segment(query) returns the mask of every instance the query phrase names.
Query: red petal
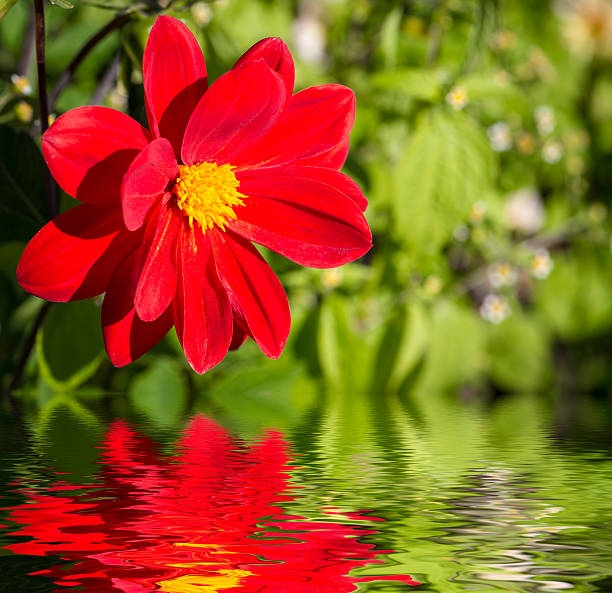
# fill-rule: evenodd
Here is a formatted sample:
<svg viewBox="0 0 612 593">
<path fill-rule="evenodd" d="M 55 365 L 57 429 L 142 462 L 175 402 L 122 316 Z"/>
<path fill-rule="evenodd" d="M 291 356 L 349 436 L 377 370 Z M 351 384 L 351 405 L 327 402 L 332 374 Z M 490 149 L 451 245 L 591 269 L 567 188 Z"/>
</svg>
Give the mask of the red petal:
<svg viewBox="0 0 612 593">
<path fill-rule="evenodd" d="M 133 119 L 123 113 L 106 107 L 91 106 L 73 109 L 59 117 L 42 137 L 42 148 L 45 159 L 55 179 L 64 191 L 82 202 L 94 204 L 119 204 L 122 178 L 134 158 L 149 142 L 149 133 Z"/>
<path fill-rule="evenodd" d="M 89 298 L 104 292 L 115 269 L 139 241 L 140 234 L 127 232 L 123 225 L 120 207 L 112 208 L 88 205 L 80 205 L 60 215 L 41 229 L 26 246 L 17 270 L 18 281 L 25 290 L 43 299 L 59 302 Z"/>
<path fill-rule="evenodd" d="M 228 352 L 232 336 L 232 315 L 228 295 L 219 280 L 212 256 L 209 238 L 198 231 L 193 231 L 185 225 L 181 234 L 179 282 L 176 298 L 174 302 L 174 320 L 178 337 L 185 353 L 186 359 L 193 369 L 200 374 L 205 372 L 220 362 Z"/>
<path fill-rule="evenodd" d="M 272 270 L 252 244 L 229 231 L 225 232 L 210 232 L 216 266 L 222 282 L 230 297 L 233 308 L 238 310 L 248 325 L 249 332 L 266 356 L 278 359 L 286 342 L 290 327 L 290 313 L 287 298 L 283 288 Z"/>
<path fill-rule="evenodd" d="M 285 103 L 289 101 L 293 93 L 295 78 L 295 70 L 293 60 L 290 51 L 286 44 L 282 39 L 275 37 L 271 37 L 260 40 L 242 55 L 236 63 L 234 68 L 248 62 L 263 58 L 269 66 L 281 76 L 285 86 Z"/>
<path fill-rule="evenodd" d="M 368 203 L 358 184 L 345 174 L 333 169 L 324 167 L 304 165 L 300 164 L 298 165 L 283 165 L 276 167 L 251 169 L 240 171 L 237 176 L 241 180 L 260 177 L 265 175 L 282 176 L 287 176 L 296 180 L 303 179 L 320 182 L 330 186 L 348 197 L 355 202 L 361 211 L 365 211 Z"/>
<path fill-rule="evenodd" d="M 105 343 L 107 353 L 113 365 L 120 367 L 125 365 L 138 358 L 155 346 L 163 337 L 172 326 L 172 313 L 170 307 L 162 316 L 150 323 L 143 322 L 137 315 L 134 306 L 134 294 L 140 268 L 140 250 L 136 250 L 122 263 L 113 276 L 107 289 L 102 308 L 102 324 Z"/>
<path fill-rule="evenodd" d="M 191 114 L 207 87 L 207 76 L 204 58 L 196 39 L 186 26 L 178 20 L 168 16 L 161 16 L 156 19 L 149 36 L 143 59 L 143 72 L 147 111 L 151 128 L 155 134 L 169 139 L 178 157 L 183 135 Z"/>
<path fill-rule="evenodd" d="M 178 175 L 178 167 L 171 144 L 164 138 L 159 138 L 147 145 L 133 161 L 123 179 L 121 193 L 123 214 L 126 227 L 130 230 L 136 230 L 143 224 L 147 213 L 157 198 L 166 191 L 175 180 Z"/>
<path fill-rule="evenodd" d="M 228 349 L 233 351 L 239 349 L 243 345 L 246 340 L 248 336 L 247 332 L 243 328 L 240 323 L 234 315 L 233 324 L 233 332 L 231 342 Z"/>
<path fill-rule="evenodd" d="M 284 103 L 284 84 L 280 77 L 261 59 L 235 68 L 217 79 L 199 102 L 192 115 L 186 130 L 182 148 L 182 161 L 188 165 L 208 161 L 235 163 L 241 154 L 270 129 L 277 119 Z"/>
<path fill-rule="evenodd" d="M 183 217 L 175 212 L 169 202 L 161 205 L 158 218 L 151 221 L 155 226 L 156 230 L 139 278 L 134 301 L 138 316 L 144 321 L 150 322 L 161 316 L 170 304 L 176 293 L 178 276 L 176 260 L 176 243 Z"/>
<path fill-rule="evenodd" d="M 240 176 L 240 192 L 248 196 L 244 201 L 244 206 L 235 210 L 238 218 L 230 223 L 230 228 L 244 237 L 269 248 L 302 265 L 318 268 L 335 267 L 357 259 L 371 248 L 371 234 L 366 220 L 354 201 L 333 187 L 314 178 L 275 175 L 268 172 L 275 170 L 258 169 L 250 172 L 248 177 Z M 258 172 L 261 176 L 255 177 Z"/>
<path fill-rule="evenodd" d="M 348 156 L 350 141 L 350 137 L 348 133 L 337 145 L 327 151 L 308 158 L 301 159 L 297 162 L 301 165 L 315 165 L 338 170 L 342 168 Z"/>
<path fill-rule="evenodd" d="M 306 164 L 325 166 L 336 166 L 345 156 L 349 134 L 354 124 L 355 112 L 355 100 L 353 92 L 349 88 L 336 84 L 330 84 L 308 88 L 294 95 L 272 130 L 241 155 L 241 160 L 235 163 L 241 166 L 266 166 L 302 162 Z"/>
</svg>

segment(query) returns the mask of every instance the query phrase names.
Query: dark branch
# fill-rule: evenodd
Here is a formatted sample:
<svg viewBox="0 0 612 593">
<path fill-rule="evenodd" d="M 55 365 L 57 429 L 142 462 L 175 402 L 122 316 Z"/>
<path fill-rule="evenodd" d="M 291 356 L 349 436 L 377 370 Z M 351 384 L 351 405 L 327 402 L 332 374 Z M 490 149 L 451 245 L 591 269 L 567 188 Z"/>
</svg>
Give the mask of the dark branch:
<svg viewBox="0 0 612 593">
<path fill-rule="evenodd" d="M 68 65 L 59 77 L 50 94 L 50 105 L 54 106 L 59 96 L 72 79 L 77 69 L 94 47 L 103 40 L 106 36 L 126 23 L 132 18 L 132 13 L 123 13 L 118 15 L 89 39 Z"/>
<path fill-rule="evenodd" d="M 48 129 L 49 123 L 49 104 L 47 95 L 46 78 L 45 49 L 45 28 L 44 5 L 43 0 L 34 0 L 36 28 L 36 51 L 38 82 L 38 88 L 40 111 L 40 119 L 41 133 L 43 133 Z M 57 198 L 56 187 L 50 172 L 47 168 L 45 176 L 45 182 L 47 201 L 47 206 L 49 218 L 54 218 L 57 214 Z"/>
</svg>

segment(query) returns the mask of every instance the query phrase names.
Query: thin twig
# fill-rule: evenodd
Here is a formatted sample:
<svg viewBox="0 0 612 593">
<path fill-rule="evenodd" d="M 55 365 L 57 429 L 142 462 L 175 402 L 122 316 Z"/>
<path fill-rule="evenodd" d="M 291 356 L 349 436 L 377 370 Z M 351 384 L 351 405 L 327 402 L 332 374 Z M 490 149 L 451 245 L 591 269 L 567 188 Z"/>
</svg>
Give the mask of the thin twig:
<svg viewBox="0 0 612 593">
<path fill-rule="evenodd" d="M 44 5 L 43 0 L 34 0 L 36 28 L 36 51 L 38 82 L 38 88 L 40 111 L 40 119 L 41 133 L 43 133 L 49 128 L 49 104 L 47 95 L 46 78 L 45 49 L 45 30 Z M 57 196 L 56 187 L 48 167 L 45 172 L 45 182 L 48 214 L 50 218 L 54 218 L 57 214 Z"/>
<path fill-rule="evenodd" d="M 432 16 L 432 21 L 430 25 L 426 51 L 425 66 L 429 68 L 433 67 L 438 56 L 443 33 L 443 23 L 447 14 L 447 6 L 445 0 L 441 0 L 435 10 Z"/>
<path fill-rule="evenodd" d="M 89 102 L 90 105 L 97 105 L 101 104 L 104 98 L 114 84 L 118 74 L 121 60 L 121 53 L 117 52 L 105 72 Z"/>
<path fill-rule="evenodd" d="M 59 77 L 50 94 L 50 105 L 54 106 L 59 96 L 72 79 L 75 72 L 79 66 L 95 46 L 113 31 L 119 28 L 131 19 L 133 13 L 120 13 L 112 20 L 89 39 L 68 65 Z"/>
</svg>

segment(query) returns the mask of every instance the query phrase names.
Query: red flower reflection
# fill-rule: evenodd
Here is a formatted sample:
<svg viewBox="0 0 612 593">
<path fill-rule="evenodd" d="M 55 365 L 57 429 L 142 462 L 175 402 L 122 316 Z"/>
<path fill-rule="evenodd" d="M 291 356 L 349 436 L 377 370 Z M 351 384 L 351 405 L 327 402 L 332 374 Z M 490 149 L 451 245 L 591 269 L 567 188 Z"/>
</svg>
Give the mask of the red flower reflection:
<svg viewBox="0 0 612 593">
<path fill-rule="evenodd" d="M 61 586 L 82 585 L 89 592 L 109 592 L 142 593 L 160 590 L 167 593 L 212 593 L 220 591 L 250 593 L 339 593 L 354 591 L 360 581 L 392 580 L 411 585 L 419 584 L 408 576 L 352 577 L 347 574 L 354 568 L 382 562 L 374 545 L 358 541 L 358 537 L 377 532 L 354 524 L 342 524 L 337 517 L 368 522 L 379 519 L 327 509 L 330 519 L 315 521 L 286 513 L 279 504 L 295 499 L 286 492 L 289 470 L 286 444 L 278 433 L 271 433 L 250 445 L 231 439 L 223 429 L 206 418 L 196 416 L 177 445 L 177 456 L 162 458 L 145 439 L 136 435 L 121 421 L 111 426 L 102 450 L 100 483 L 85 489 L 59 482 L 47 488 L 44 494 L 25 489 L 26 503 L 9 509 L 8 519 L 24 526 L 9 535 L 30 537 L 27 541 L 6 546 L 12 553 L 30 555 L 56 555 L 75 564 L 41 571 Z"/>
<path fill-rule="evenodd" d="M 294 94 L 294 65 L 287 46 L 279 38 L 264 39 L 247 51 L 232 69 L 207 88 L 206 64 L 195 38 L 180 21 L 163 15 L 155 21 L 144 53 L 143 74 L 149 130 L 121 112 L 99 106 L 76 108 L 59 117 L 42 138 L 43 155 L 56 181 L 70 195 L 83 202 L 46 225 L 27 245 L 16 272 L 22 288 L 46 300 L 65 302 L 106 293 L 102 310 L 102 324 L 107 353 L 115 366 L 126 365 L 152 348 L 174 324 L 188 363 L 201 374 L 219 362 L 250 335 L 268 357 L 279 358 L 290 330 L 289 302 L 278 279 L 250 241 L 263 245 L 302 265 L 318 268 L 334 267 L 355 260 L 371 248 L 371 232 L 363 215 L 367 202 L 358 186 L 339 170 L 347 157 L 349 137 L 355 114 L 354 92 L 338 84 L 315 86 Z"/>
</svg>

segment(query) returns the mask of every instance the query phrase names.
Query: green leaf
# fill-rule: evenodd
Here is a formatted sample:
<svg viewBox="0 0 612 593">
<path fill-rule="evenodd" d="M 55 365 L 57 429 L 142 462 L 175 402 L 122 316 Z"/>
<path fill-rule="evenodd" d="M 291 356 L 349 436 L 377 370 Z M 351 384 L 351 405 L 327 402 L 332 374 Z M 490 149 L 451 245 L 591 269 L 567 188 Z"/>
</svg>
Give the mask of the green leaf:
<svg viewBox="0 0 612 593">
<path fill-rule="evenodd" d="M 569 255 L 556 255 L 554 259 L 554 268 L 548 278 L 537 283 L 535 287 L 535 301 L 542 315 L 558 335 L 565 340 L 571 341 L 594 337 L 608 331 L 612 325 L 612 270 L 610 266 L 610 254 L 606 248 L 598 250 L 592 247 L 585 247 Z"/>
<path fill-rule="evenodd" d="M 64 9 L 70 9 L 75 8 L 73 4 L 67 0 L 49 0 L 50 3 Z"/>
<path fill-rule="evenodd" d="M 425 307 L 419 303 L 412 303 L 407 305 L 403 323 L 401 340 L 393 363 L 389 380 L 389 389 L 396 390 L 406 378 L 414 369 L 423 356 L 426 349 L 429 337 L 429 318 Z"/>
<path fill-rule="evenodd" d="M 6 15 L 13 5 L 14 6 L 17 2 L 18 0 L 0 0 L 0 21 Z"/>
<path fill-rule="evenodd" d="M 385 68 L 395 68 L 397 57 L 398 44 L 400 36 L 400 30 L 402 19 L 402 9 L 397 7 L 391 10 L 384 20 L 380 32 L 380 41 L 379 45 L 384 59 Z"/>
<path fill-rule="evenodd" d="M 46 222 L 42 213 L 45 209 L 45 190 L 44 185 L 45 165 L 39 149 L 29 135 L 24 132 L 18 132 L 6 126 L 0 126 L 0 242 L 28 239 Z"/>
<path fill-rule="evenodd" d="M 268 428 L 288 429 L 298 421 L 312 406 L 317 396 L 314 382 L 308 378 L 303 367 L 294 363 L 286 364 L 277 361 L 239 369 L 226 378 L 215 384 L 211 391 L 199 400 L 196 407 L 208 414 L 211 402 L 216 411 L 221 413 L 224 418 L 238 430 L 252 434 Z"/>
<path fill-rule="evenodd" d="M 495 384 L 507 390 L 521 392 L 538 390 L 544 387 L 549 379 L 551 366 L 548 334 L 535 320 L 516 312 L 500 324 L 489 326 L 487 345 L 487 352 L 489 359 L 489 373 Z"/>
<path fill-rule="evenodd" d="M 371 391 L 375 393 L 388 389 L 393 392 L 400 386 L 422 357 L 427 343 L 428 333 L 428 319 L 426 311 L 423 305 L 419 303 L 411 303 L 396 307 L 385 324 L 385 330 L 380 341 L 377 354 L 372 371 L 372 382 Z"/>
<path fill-rule="evenodd" d="M 373 74 L 370 81 L 372 88 L 378 91 L 387 92 L 394 92 L 406 97 L 420 100 L 433 102 L 439 98 L 441 94 L 441 84 L 443 76 L 439 71 L 416 68 L 405 67 L 392 70 L 384 70 Z"/>
<path fill-rule="evenodd" d="M 136 376 L 133 380 L 128 391 L 128 396 L 135 409 L 145 415 L 157 425 L 173 425 L 180 421 L 187 405 L 187 385 L 180 366 L 175 360 L 168 358 L 158 358 L 150 368 Z"/>
<path fill-rule="evenodd" d="M 92 376 L 97 369 L 103 357 L 103 344 L 100 326 L 100 310 L 92 300 L 67 303 L 59 303 L 52 306 L 45 320 L 37 341 L 37 348 L 40 371 L 47 382 L 57 390 L 72 390 Z"/>
<path fill-rule="evenodd" d="M 395 176 L 395 197 L 393 205 L 395 217 L 394 231 L 398 239 L 413 253 L 434 251 L 447 241 L 456 225 L 466 219 L 470 207 L 490 186 L 495 167 L 494 156 L 483 132 L 469 117 L 462 113 L 448 113 L 439 109 L 434 109 L 425 113 L 418 123 L 416 129 L 396 167 Z"/>
<path fill-rule="evenodd" d="M 477 379 L 482 369 L 485 349 L 485 336 L 482 322 L 471 308 L 450 301 L 439 301 L 433 309 L 429 343 L 423 368 L 420 372 L 414 391 L 428 395 L 432 395 L 455 390 L 462 384 Z"/>
<path fill-rule="evenodd" d="M 364 380 L 369 370 L 368 352 L 363 343 L 355 333 L 350 326 L 346 299 L 333 295 L 325 300 L 321 307 L 319 322 L 318 342 L 319 362 L 325 378 L 335 388 L 341 390 L 350 390 L 358 387 L 365 388 Z"/>
<path fill-rule="evenodd" d="M 35 431 L 37 450 L 53 461 L 53 467 L 56 471 L 69 474 L 70 478 L 64 477 L 69 481 L 78 482 L 89 481 L 95 468 L 95 461 L 98 454 L 97 448 L 102 430 L 94 415 L 76 401 L 64 395 L 56 395 L 42 407 L 38 417 L 38 425 Z"/>
</svg>

